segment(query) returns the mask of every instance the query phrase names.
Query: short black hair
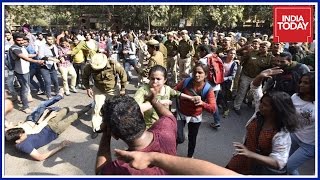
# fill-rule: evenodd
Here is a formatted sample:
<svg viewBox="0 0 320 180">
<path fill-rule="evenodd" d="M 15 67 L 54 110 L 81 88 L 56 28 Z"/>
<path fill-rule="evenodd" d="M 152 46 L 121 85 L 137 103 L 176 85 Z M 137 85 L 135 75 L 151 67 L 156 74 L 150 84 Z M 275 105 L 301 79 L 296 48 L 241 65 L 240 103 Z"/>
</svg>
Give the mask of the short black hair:
<svg viewBox="0 0 320 180">
<path fill-rule="evenodd" d="M 40 34 L 43 35 L 42 32 L 37 32 L 36 35 L 39 36 Z"/>
<path fill-rule="evenodd" d="M 205 54 L 210 54 L 212 52 L 209 46 L 207 45 L 201 44 L 203 45 L 199 45 L 198 48 L 199 51 L 204 51 L 207 53 Z"/>
<path fill-rule="evenodd" d="M 292 54 L 289 52 L 282 52 L 281 54 L 280 52 L 280 57 L 282 57 L 286 59 L 287 60 L 292 61 Z"/>
<path fill-rule="evenodd" d="M 54 34 L 50 33 L 48 33 L 46 37 L 55 37 Z"/>
<path fill-rule="evenodd" d="M 15 40 L 19 38 L 24 38 L 25 36 L 23 33 L 19 32 L 18 33 L 14 33 L 13 36 L 14 41 Z"/>
<path fill-rule="evenodd" d="M 156 40 L 160 43 L 161 43 L 163 39 L 161 35 L 157 35 L 153 38 Z"/>
<path fill-rule="evenodd" d="M 25 36 L 23 39 L 29 42 L 31 40 L 29 38 Z"/>
<path fill-rule="evenodd" d="M 121 139 L 128 144 L 132 142 L 136 139 L 140 137 L 146 129 L 146 125 L 140 107 L 133 97 L 127 96 L 120 96 L 118 95 L 106 100 L 101 110 L 103 118 L 103 122 L 107 123 L 107 125 L 110 129 L 112 134 L 117 137 Z"/>
<path fill-rule="evenodd" d="M 232 49 L 227 50 L 227 54 L 228 54 L 232 51 L 236 51 L 236 49 L 234 48 L 230 48 Z"/>
<path fill-rule="evenodd" d="M 23 128 L 11 128 L 13 129 L 8 129 L 5 133 L 5 138 L 8 142 L 13 143 L 15 143 L 16 140 L 20 139 L 20 135 L 26 132 L 24 130 Z"/>
</svg>

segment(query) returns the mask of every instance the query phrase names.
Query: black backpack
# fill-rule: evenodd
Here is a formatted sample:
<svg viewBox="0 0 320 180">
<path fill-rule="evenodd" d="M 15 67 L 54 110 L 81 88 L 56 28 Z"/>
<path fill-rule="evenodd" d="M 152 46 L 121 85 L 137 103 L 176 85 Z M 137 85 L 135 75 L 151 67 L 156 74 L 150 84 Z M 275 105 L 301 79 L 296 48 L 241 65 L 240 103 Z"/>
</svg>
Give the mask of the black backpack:
<svg viewBox="0 0 320 180">
<path fill-rule="evenodd" d="M 13 58 L 12 54 L 14 49 L 17 49 L 17 47 L 11 46 L 8 51 L 5 55 L 5 59 L 4 61 L 5 65 L 8 69 L 9 70 L 11 71 L 14 70 L 15 66 L 15 60 L 17 60 Z"/>
</svg>

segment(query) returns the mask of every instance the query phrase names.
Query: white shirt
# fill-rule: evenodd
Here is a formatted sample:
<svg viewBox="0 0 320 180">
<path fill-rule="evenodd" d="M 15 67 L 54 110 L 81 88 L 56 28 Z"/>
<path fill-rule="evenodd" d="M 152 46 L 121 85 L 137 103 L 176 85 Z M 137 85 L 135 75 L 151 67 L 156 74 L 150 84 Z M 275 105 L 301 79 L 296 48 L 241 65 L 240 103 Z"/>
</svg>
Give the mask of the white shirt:
<svg viewBox="0 0 320 180">
<path fill-rule="evenodd" d="M 46 45 L 46 40 L 44 39 L 41 40 L 37 39 L 34 44 L 35 44 L 35 50 L 38 54 L 39 48 L 39 47 L 44 45 L 45 43 Z"/>
<path fill-rule="evenodd" d="M 297 94 L 293 94 L 291 98 L 296 109 L 298 113 L 299 118 L 299 124 L 300 126 L 298 130 L 294 133 L 300 141 L 301 141 L 307 144 L 314 145 L 315 145 L 315 104 L 311 102 L 302 100 Z"/>
<path fill-rule="evenodd" d="M 277 161 L 279 165 L 279 169 L 285 168 L 284 167 L 288 161 L 291 144 L 291 140 L 290 133 L 283 130 L 282 130 L 275 134 L 272 140 L 272 151 L 269 155 L 269 157 L 271 157 Z M 256 87 L 251 82 L 250 86 L 250 90 L 252 93 L 254 98 L 255 106 L 255 111 L 254 115 L 250 118 L 246 125 L 247 126 L 255 117 L 256 119 L 256 114 L 259 110 L 259 108 L 260 100 L 263 95 L 262 90 L 262 86 Z"/>
<path fill-rule="evenodd" d="M 229 72 L 232 66 L 233 62 L 234 61 L 230 61 L 229 63 L 224 62 L 223 64 L 224 70 L 224 77 L 227 77 L 228 76 L 230 72 Z"/>
</svg>

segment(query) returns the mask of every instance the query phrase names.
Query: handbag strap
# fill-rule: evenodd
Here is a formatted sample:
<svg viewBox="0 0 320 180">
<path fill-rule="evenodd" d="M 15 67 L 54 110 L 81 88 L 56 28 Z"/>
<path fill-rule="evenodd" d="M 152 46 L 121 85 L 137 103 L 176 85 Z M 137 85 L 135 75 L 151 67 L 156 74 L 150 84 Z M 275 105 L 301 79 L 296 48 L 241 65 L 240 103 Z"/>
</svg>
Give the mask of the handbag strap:
<svg viewBox="0 0 320 180">
<path fill-rule="evenodd" d="M 176 110 L 177 116 L 179 116 L 182 121 L 182 118 L 179 112 L 180 104 L 180 98 L 182 93 L 180 93 L 176 98 Z"/>
</svg>

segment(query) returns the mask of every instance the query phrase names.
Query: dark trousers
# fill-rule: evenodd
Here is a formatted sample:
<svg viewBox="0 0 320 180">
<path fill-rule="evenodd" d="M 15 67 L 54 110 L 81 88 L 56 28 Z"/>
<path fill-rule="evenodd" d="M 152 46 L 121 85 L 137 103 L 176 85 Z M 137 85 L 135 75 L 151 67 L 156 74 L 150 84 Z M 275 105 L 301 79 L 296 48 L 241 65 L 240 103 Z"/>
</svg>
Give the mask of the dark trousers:
<svg viewBox="0 0 320 180">
<path fill-rule="evenodd" d="M 35 68 L 31 68 L 30 71 L 30 82 L 35 89 L 37 89 L 37 91 L 41 90 L 41 91 L 45 92 L 45 84 L 44 82 L 41 74 L 40 67 L 33 67 Z M 37 80 L 38 80 L 39 84 L 33 80 L 33 77 L 36 76 Z"/>
<path fill-rule="evenodd" d="M 83 72 L 85 65 L 85 63 L 74 63 L 73 65 L 77 75 L 76 84 L 76 85 L 81 84 L 82 84 L 82 78 Z"/>
<path fill-rule="evenodd" d="M 20 74 L 15 72 L 15 74 L 17 78 L 17 80 L 18 80 L 21 87 L 20 93 L 20 97 L 23 105 L 23 109 L 29 108 L 28 96 L 30 89 L 30 85 L 29 87 L 30 81 L 30 74 L 28 73 L 24 74 Z"/>
<path fill-rule="evenodd" d="M 196 141 L 200 125 L 201 125 L 201 122 L 197 123 L 189 122 L 188 125 L 188 157 L 192 157 L 193 156 L 196 144 Z M 179 120 L 178 119 L 177 124 L 177 144 L 179 144 L 183 143 L 185 139 L 184 134 L 184 129 L 186 122 L 185 120 Z"/>
<path fill-rule="evenodd" d="M 57 74 L 57 70 L 55 70 L 53 66 L 50 70 L 44 67 L 43 67 L 39 69 L 41 70 L 40 71 L 44 80 L 45 84 L 46 94 L 49 99 L 51 96 L 51 84 L 55 85 L 54 86 L 55 93 L 58 94 L 59 90 L 59 87 Z"/>
<path fill-rule="evenodd" d="M 226 81 L 221 84 L 221 91 L 219 91 L 219 95 L 217 100 L 217 104 L 221 104 L 223 109 L 223 111 L 229 110 L 228 100 L 229 101 L 233 100 L 232 99 L 232 93 L 230 89 L 231 89 L 232 81 Z"/>
</svg>

